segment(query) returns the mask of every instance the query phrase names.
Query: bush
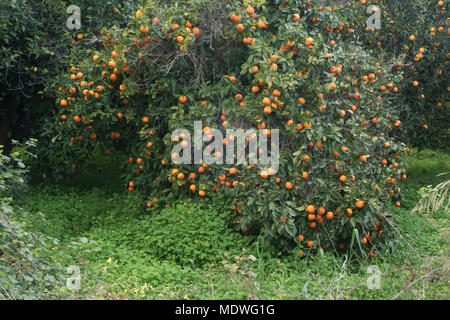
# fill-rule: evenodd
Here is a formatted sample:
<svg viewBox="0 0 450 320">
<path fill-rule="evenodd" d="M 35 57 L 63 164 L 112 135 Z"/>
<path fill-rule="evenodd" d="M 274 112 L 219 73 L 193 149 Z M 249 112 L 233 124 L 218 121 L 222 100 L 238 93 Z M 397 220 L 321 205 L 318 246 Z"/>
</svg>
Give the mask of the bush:
<svg viewBox="0 0 450 320">
<path fill-rule="evenodd" d="M 43 214 L 31 215 L 14 205 L 10 196 L 19 192 L 23 192 L 25 184 L 25 175 L 27 170 L 24 164 L 24 159 L 16 157 L 24 152 L 28 155 L 33 156 L 25 147 L 20 147 L 12 153 L 11 158 L 2 155 L 0 150 L 0 299 L 30 299 L 49 298 L 50 292 L 56 285 L 60 285 L 64 279 L 60 264 L 57 260 L 58 253 L 50 248 L 57 245 L 57 241 L 47 237 L 35 230 L 35 223 L 44 221 Z M 30 142 L 27 146 L 33 145 Z"/>
<path fill-rule="evenodd" d="M 91 150 L 99 146 L 112 157 L 116 149 L 130 155 L 125 167 L 128 190 L 138 190 L 148 197 L 147 208 L 165 206 L 160 198 L 207 197 L 223 194 L 234 200 L 236 227 L 245 232 L 262 234 L 269 240 L 314 250 L 319 248 L 337 250 L 349 245 L 355 229 L 360 233 L 359 241 L 374 253 L 376 243 L 392 245 L 385 203 L 388 198 L 400 206 L 401 195 L 396 183 L 405 177 L 402 156 L 409 149 L 394 138 L 403 130 L 397 107 L 392 103 L 402 79 L 383 59 L 365 50 L 354 33 L 353 7 L 325 7 L 308 1 L 298 0 L 287 3 L 280 1 L 248 1 L 244 7 L 240 2 L 199 1 L 157 8 L 152 2 L 136 11 L 125 29 L 112 28 L 104 32 L 103 49 L 86 55 L 85 59 L 56 80 L 58 113 L 45 129 L 50 143 L 45 149 L 48 163 L 62 175 L 82 165 Z M 211 164 L 179 165 L 170 161 L 173 148 L 181 138 L 171 134 L 175 129 L 183 128 L 193 132 L 194 120 L 203 120 L 204 150 L 210 142 L 213 130 L 259 128 L 267 138 L 275 128 L 280 130 L 280 169 L 274 176 L 264 166 Z M 233 139 L 228 137 L 215 149 L 209 144 L 213 157 L 223 153 L 222 147 Z"/>
</svg>

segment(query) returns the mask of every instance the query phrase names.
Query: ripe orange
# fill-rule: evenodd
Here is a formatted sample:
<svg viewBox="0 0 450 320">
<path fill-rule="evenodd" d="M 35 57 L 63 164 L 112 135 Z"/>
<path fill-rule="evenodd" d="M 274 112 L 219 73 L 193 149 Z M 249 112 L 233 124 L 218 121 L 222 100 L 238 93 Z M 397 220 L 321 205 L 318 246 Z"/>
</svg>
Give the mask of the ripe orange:
<svg viewBox="0 0 450 320">
<path fill-rule="evenodd" d="M 141 25 L 140 27 L 140 31 L 145 34 L 149 32 L 149 26 L 145 26 Z"/>
<path fill-rule="evenodd" d="M 316 209 L 315 209 L 314 205 L 308 205 L 306 209 L 305 210 L 306 212 L 311 214 L 315 213 Z"/>
<path fill-rule="evenodd" d="M 185 103 L 187 101 L 187 97 L 185 96 L 180 96 L 179 99 L 180 104 L 181 103 Z"/>
<path fill-rule="evenodd" d="M 362 200 L 358 200 L 355 202 L 355 206 L 360 209 L 364 207 L 365 206 L 365 202 Z"/>
<path fill-rule="evenodd" d="M 234 14 L 230 16 L 230 20 L 234 22 L 236 22 L 240 20 L 241 18 L 241 17 Z"/>
<path fill-rule="evenodd" d="M 292 190 L 293 188 L 293 187 L 292 183 L 288 181 L 288 182 L 285 183 L 285 188 L 289 190 Z"/>
<path fill-rule="evenodd" d="M 309 37 L 305 39 L 305 44 L 308 46 L 312 44 L 313 43 L 313 39 L 310 37 Z"/>
<path fill-rule="evenodd" d="M 309 248 L 313 247 L 314 242 L 311 240 L 310 239 L 307 243 L 307 245 Z"/>
<path fill-rule="evenodd" d="M 347 208 L 346 210 L 347 212 L 347 216 L 350 217 L 353 215 L 353 210 L 351 208 Z"/>
<path fill-rule="evenodd" d="M 255 11 L 253 7 L 249 6 L 246 8 L 246 12 L 250 15 L 253 15 Z"/>
<path fill-rule="evenodd" d="M 334 215 L 335 214 L 331 211 L 328 211 L 326 215 L 326 218 L 329 220 L 333 219 Z"/>
<path fill-rule="evenodd" d="M 68 103 L 67 100 L 63 99 L 61 99 L 60 102 L 60 106 L 65 107 L 69 104 Z"/>
<path fill-rule="evenodd" d="M 245 28 L 243 24 L 239 24 L 236 26 L 236 30 L 240 32 L 244 31 Z"/>
</svg>

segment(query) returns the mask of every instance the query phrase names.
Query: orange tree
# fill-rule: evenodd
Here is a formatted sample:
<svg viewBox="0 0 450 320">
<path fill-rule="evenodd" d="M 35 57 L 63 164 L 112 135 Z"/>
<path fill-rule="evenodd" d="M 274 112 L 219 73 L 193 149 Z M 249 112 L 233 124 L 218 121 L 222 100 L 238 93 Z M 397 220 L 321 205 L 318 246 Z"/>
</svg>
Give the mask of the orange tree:
<svg viewBox="0 0 450 320">
<path fill-rule="evenodd" d="M 126 12 L 133 10 L 134 2 L 112 1 L 101 0 L 95 2 L 84 0 L 76 2 L 81 11 L 81 28 L 71 30 L 66 27 L 66 23 L 72 13 L 67 13 L 68 4 L 63 1 L 55 0 L 33 1 L 19 0 L 17 1 L 0 1 L 0 145 L 4 145 L 6 155 L 10 152 L 12 146 L 11 139 L 22 140 L 35 135 L 54 107 L 52 102 L 45 100 L 45 95 L 53 96 L 53 92 L 48 92 L 49 81 L 62 72 L 67 63 L 76 60 L 78 55 L 90 48 L 98 47 L 97 38 L 100 34 L 103 27 L 126 24 Z M 110 10 L 105 10 L 108 4 Z"/>
<path fill-rule="evenodd" d="M 400 77 L 380 60 L 364 51 L 354 32 L 350 6 L 327 7 L 313 1 L 300 0 L 282 1 L 275 0 L 235 2 L 207 1 L 174 2 L 163 9 L 150 1 L 136 11 L 126 28 L 110 28 L 102 37 L 103 48 L 92 53 L 55 80 L 58 110 L 53 121 L 46 124 L 44 131 L 50 142 L 46 147 L 50 166 L 66 171 L 81 166 L 89 152 L 100 147 L 107 154 L 114 155 L 114 149 L 127 153 L 125 165 L 127 188 L 131 191 L 138 190 L 148 197 L 146 204 L 150 211 L 169 204 L 174 197 L 215 197 L 222 194 L 235 213 L 234 224 L 244 232 L 260 234 L 278 243 L 298 245 L 300 254 L 306 249 L 342 250 L 354 246 L 366 247 L 372 257 L 378 246 L 392 246 L 392 234 L 385 201 L 392 200 L 399 206 L 401 198 L 398 181 L 405 178 L 402 155 L 409 149 L 392 137 L 402 127 L 393 100 L 400 82 Z M 193 121 L 202 120 L 205 140 L 211 139 L 212 129 L 257 128 L 270 137 L 274 129 L 279 129 L 280 163 L 278 172 L 275 168 L 261 169 L 258 165 L 192 164 L 176 165 L 172 158 L 174 144 L 189 143 L 187 135 L 172 136 L 173 131 L 180 128 L 193 132 Z M 228 145 L 234 138 L 226 135 L 220 145 Z M 216 149 L 214 155 L 219 158 L 224 154 Z M 210 141 L 204 142 L 203 147 L 208 148 Z M 247 143 L 256 137 L 249 136 Z"/>
<path fill-rule="evenodd" d="M 449 125 L 450 120 L 448 98 L 449 87 L 448 64 L 450 58 L 448 37 L 450 33 L 448 11 L 448 1 L 435 0 L 425 1 L 405 1 L 361 0 L 359 6 L 354 6 L 354 16 L 359 18 L 359 23 L 355 23 L 355 27 L 368 49 L 378 56 L 391 63 L 395 69 L 401 73 L 402 79 L 398 86 L 399 90 L 396 103 L 400 112 L 400 117 L 404 125 L 403 134 L 412 142 L 417 145 L 427 147 L 440 147 L 449 145 L 450 137 Z M 368 17 L 367 9 L 371 4 L 380 7 L 380 13 L 381 29 L 368 29 L 363 17 Z"/>
</svg>

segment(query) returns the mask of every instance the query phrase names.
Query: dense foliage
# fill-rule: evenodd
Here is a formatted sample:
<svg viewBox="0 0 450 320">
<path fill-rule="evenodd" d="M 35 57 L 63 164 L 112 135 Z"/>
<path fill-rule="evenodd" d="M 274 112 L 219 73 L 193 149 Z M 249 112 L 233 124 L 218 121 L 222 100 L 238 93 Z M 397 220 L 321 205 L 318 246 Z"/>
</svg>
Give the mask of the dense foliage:
<svg viewBox="0 0 450 320">
<path fill-rule="evenodd" d="M 402 126 L 394 102 L 401 79 L 397 72 L 365 50 L 354 35 L 353 22 L 346 7 L 324 7 L 310 1 L 267 1 L 244 6 L 238 2 L 195 1 L 189 6 L 156 7 L 151 2 L 137 10 L 125 29 L 112 28 L 102 33 L 104 49 L 87 52 L 89 56 L 57 79 L 59 112 L 46 130 L 52 142 L 45 150 L 50 163 L 64 172 L 81 164 L 91 150 L 100 146 L 108 155 L 119 149 L 129 155 L 126 166 L 129 190 L 138 190 L 148 196 L 148 208 L 169 204 L 171 198 L 197 196 L 201 197 L 224 193 L 232 199 L 237 223 L 243 231 L 261 233 L 267 238 L 301 242 L 305 247 L 344 248 L 356 232 L 360 242 L 372 248 L 376 242 L 390 243 L 384 203 L 387 197 L 400 205 L 400 188 L 396 187 L 397 181 L 405 177 L 401 156 L 408 149 L 394 138 Z M 274 176 L 275 168 L 261 170 L 255 165 L 234 166 L 217 164 L 174 165 L 171 150 L 181 137 L 170 135 L 180 127 L 192 131 L 195 120 L 203 120 L 204 148 L 212 140 L 211 129 L 260 128 L 268 138 L 274 128 L 280 130 L 280 169 Z M 226 151 L 221 147 L 232 142 L 233 138 L 225 135 L 218 147 L 209 146 L 209 151 L 219 158 Z"/>
<path fill-rule="evenodd" d="M 57 240 L 52 239 L 37 231 L 35 225 L 44 221 L 43 214 L 30 214 L 15 205 L 11 196 L 16 191 L 24 192 L 26 168 L 23 162 L 30 155 L 26 147 L 22 147 L 10 157 L 4 156 L 0 148 L 0 299 L 34 299 L 48 297 L 56 285 L 63 283 L 64 277 L 60 264 L 56 259 L 59 254 L 51 249 L 58 244 Z"/>
</svg>

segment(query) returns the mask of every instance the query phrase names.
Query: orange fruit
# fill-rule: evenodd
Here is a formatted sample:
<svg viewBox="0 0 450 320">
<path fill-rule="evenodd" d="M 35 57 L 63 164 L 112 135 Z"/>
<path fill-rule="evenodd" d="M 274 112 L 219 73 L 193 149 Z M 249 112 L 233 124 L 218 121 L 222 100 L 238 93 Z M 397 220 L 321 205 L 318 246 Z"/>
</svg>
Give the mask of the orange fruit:
<svg viewBox="0 0 450 320">
<path fill-rule="evenodd" d="M 230 20 L 234 22 L 236 22 L 240 20 L 241 18 L 241 17 L 234 14 L 230 16 Z"/>
<path fill-rule="evenodd" d="M 326 215 L 326 218 L 329 220 L 333 219 L 334 215 L 335 214 L 331 211 L 328 211 Z"/>
<path fill-rule="evenodd" d="M 306 212 L 312 214 L 313 212 L 314 214 L 316 210 L 314 206 L 312 205 L 308 205 L 306 209 L 305 210 Z"/>
<path fill-rule="evenodd" d="M 362 200 L 358 200 L 355 202 L 355 206 L 360 209 L 364 207 L 365 206 L 365 202 Z"/>
<path fill-rule="evenodd" d="M 264 111 L 264 113 L 268 114 L 272 113 L 272 111 L 271 107 L 267 106 L 266 106 L 263 111 Z"/>
</svg>

